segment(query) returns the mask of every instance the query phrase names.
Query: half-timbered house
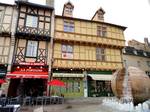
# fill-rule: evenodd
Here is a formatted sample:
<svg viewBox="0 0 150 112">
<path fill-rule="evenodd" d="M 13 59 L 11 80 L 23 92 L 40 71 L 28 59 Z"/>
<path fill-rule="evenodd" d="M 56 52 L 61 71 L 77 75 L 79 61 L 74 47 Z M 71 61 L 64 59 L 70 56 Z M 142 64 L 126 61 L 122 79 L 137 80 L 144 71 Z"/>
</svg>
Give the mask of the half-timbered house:
<svg viewBox="0 0 150 112">
<path fill-rule="evenodd" d="M 14 46 L 14 35 L 15 19 L 14 15 L 16 14 L 16 9 L 15 5 L 6 4 L 4 3 L 0 3 L 0 78 L 5 80 L 7 72 L 8 71 L 10 71 L 11 59 L 12 55 L 11 51 L 12 46 Z M 6 89 L 2 87 L 1 87 L 1 89 Z"/>
<path fill-rule="evenodd" d="M 53 32 L 52 33 L 53 27 L 52 29 L 53 25 L 52 21 L 54 20 L 53 11 L 54 10 L 49 1 L 49 4 L 43 5 L 33 3 L 29 2 L 26 0 L 18 0 L 20 1 L 16 1 L 17 11 L 18 12 L 16 28 L 15 35 L 15 45 L 12 62 L 11 71 L 11 72 L 7 74 L 7 78 L 10 78 L 9 90 L 8 91 L 8 96 L 25 95 L 31 95 L 35 93 L 37 94 L 35 95 L 42 95 L 46 91 L 47 83 L 48 78 L 51 71 L 51 43 Z"/>
<path fill-rule="evenodd" d="M 126 27 L 110 23 L 104 22 L 104 17 L 105 11 L 101 8 L 97 11 L 91 20 L 77 18 L 73 17 L 73 12 L 74 6 L 70 1 L 64 5 L 63 12 L 62 16 L 57 14 L 55 17 L 55 27 L 54 48 L 54 52 L 53 59 L 54 57 L 53 68 L 53 78 L 60 79 L 66 83 L 66 87 L 62 88 L 61 92 L 67 97 L 79 97 L 83 96 L 87 97 L 96 96 L 94 97 L 103 96 L 108 96 L 112 94 L 110 83 L 111 77 L 113 72 L 117 69 L 123 67 L 122 55 L 122 51 L 121 51 L 125 44 L 124 34 L 123 33 Z"/>
</svg>

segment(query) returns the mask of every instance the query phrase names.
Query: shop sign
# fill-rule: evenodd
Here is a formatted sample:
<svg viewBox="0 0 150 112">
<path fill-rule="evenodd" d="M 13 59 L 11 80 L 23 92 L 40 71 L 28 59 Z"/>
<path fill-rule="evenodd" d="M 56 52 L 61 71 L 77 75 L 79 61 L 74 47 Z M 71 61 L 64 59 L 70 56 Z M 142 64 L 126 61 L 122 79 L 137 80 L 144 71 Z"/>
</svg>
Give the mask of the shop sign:
<svg viewBox="0 0 150 112">
<path fill-rule="evenodd" d="M 40 63 L 30 62 L 22 62 L 18 64 L 23 65 L 37 66 L 44 66 L 45 64 L 44 63 Z"/>
</svg>

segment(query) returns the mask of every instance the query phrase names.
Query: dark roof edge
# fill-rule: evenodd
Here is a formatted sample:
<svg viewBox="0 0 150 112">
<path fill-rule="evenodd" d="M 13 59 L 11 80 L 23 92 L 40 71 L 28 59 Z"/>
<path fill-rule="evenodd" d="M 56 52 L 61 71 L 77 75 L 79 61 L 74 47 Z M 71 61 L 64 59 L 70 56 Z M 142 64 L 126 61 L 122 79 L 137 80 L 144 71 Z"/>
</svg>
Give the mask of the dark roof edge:
<svg viewBox="0 0 150 112">
<path fill-rule="evenodd" d="M 55 15 L 55 17 L 67 19 L 71 19 L 84 21 L 98 23 L 100 23 L 109 25 L 121 28 L 124 30 L 128 27 L 123 26 L 110 23 L 97 21 L 93 21 L 91 20 L 78 18 L 70 17 L 63 16 L 59 15 Z"/>
<path fill-rule="evenodd" d="M 46 5 L 42 5 L 34 3 L 23 1 L 15 1 L 16 4 L 27 5 L 41 8 L 49 9 L 54 10 L 54 7 L 53 7 Z"/>
<path fill-rule="evenodd" d="M 0 5 L 11 6 L 15 6 L 15 4 L 9 4 L 0 2 Z"/>
</svg>

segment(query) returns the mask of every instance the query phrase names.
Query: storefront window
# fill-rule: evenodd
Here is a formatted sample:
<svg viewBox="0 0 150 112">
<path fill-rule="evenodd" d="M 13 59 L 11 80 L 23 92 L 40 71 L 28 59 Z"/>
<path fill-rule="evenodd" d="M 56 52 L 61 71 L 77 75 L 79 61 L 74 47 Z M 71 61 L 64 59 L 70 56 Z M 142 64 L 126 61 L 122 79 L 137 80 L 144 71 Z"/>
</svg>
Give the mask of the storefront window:
<svg viewBox="0 0 150 112">
<path fill-rule="evenodd" d="M 62 86 L 61 91 L 63 93 L 79 93 L 80 91 L 80 80 L 73 78 L 62 78 L 61 81 L 62 79 L 65 83 L 66 87 L 63 88 Z"/>
</svg>

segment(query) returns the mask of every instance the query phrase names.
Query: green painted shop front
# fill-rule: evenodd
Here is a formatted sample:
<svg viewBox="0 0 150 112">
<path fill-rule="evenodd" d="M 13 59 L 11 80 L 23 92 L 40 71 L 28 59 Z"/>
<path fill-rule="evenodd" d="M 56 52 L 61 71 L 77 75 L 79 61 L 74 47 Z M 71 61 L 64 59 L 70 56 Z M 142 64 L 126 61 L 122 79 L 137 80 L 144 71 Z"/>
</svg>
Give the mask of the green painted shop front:
<svg viewBox="0 0 150 112">
<path fill-rule="evenodd" d="M 79 97 L 83 97 L 84 95 L 83 85 L 83 81 L 84 75 L 81 73 L 53 73 L 53 79 L 58 79 L 64 82 L 65 83 L 65 87 L 51 87 L 52 96 L 54 94 L 59 95 L 63 95 L 65 97 L 72 98 Z"/>
<path fill-rule="evenodd" d="M 88 93 L 88 97 L 94 97 L 109 96 L 113 96 L 113 94 L 111 88 L 111 82 L 112 72 L 110 71 L 88 71 L 87 73 L 87 77 Z"/>
</svg>

